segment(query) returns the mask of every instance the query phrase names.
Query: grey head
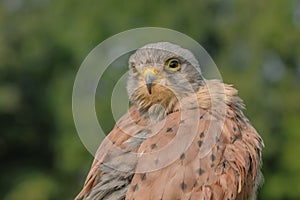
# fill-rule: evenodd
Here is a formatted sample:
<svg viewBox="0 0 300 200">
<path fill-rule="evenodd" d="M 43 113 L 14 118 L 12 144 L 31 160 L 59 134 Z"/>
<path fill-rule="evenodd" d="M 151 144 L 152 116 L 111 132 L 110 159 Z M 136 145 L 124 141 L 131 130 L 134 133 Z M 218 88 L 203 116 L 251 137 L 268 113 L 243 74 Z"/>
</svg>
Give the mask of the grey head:
<svg viewBox="0 0 300 200">
<path fill-rule="evenodd" d="M 159 42 L 145 45 L 136 51 L 129 59 L 129 75 L 127 85 L 127 89 L 129 97 L 132 103 L 137 105 L 142 109 L 147 110 L 154 104 L 161 104 L 166 110 L 170 103 L 175 104 L 176 101 L 181 98 L 196 92 L 200 86 L 204 84 L 204 79 L 202 75 L 198 61 L 190 51 L 179 46 L 168 42 Z M 169 108 L 169 112 L 172 112 L 172 108 Z"/>
</svg>

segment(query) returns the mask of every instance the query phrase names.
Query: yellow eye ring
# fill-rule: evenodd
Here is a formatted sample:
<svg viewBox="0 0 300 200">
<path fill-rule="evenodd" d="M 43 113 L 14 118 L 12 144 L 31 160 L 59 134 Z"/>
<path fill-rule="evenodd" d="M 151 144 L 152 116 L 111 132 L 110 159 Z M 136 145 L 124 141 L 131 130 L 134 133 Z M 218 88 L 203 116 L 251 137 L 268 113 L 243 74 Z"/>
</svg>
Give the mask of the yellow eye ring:
<svg viewBox="0 0 300 200">
<path fill-rule="evenodd" d="M 136 65 L 134 63 L 130 63 L 130 66 L 132 73 L 134 76 L 138 74 L 138 72 L 136 68 Z"/>
<path fill-rule="evenodd" d="M 179 60 L 174 58 L 170 59 L 166 62 L 166 67 L 167 69 L 172 71 L 176 71 L 180 70 L 181 66 L 181 64 Z"/>
</svg>

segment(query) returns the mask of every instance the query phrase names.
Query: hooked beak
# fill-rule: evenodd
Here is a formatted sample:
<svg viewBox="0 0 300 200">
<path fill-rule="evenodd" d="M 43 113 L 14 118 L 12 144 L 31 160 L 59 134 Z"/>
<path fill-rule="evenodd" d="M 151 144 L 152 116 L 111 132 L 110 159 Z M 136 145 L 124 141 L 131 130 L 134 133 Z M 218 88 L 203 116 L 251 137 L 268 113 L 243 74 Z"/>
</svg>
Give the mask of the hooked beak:
<svg viewBox="0 0 300 200">
<path fill-rule="evenodd" d="M 145 80 L 148 92 L 150 95 L 152 92 L 152 86 L 156 79 L 157 81 L 158 77 L 159 76 L 157 76 L 155 71 L 151 69 L 146 69 L 144 73 Z"/>
</svg>

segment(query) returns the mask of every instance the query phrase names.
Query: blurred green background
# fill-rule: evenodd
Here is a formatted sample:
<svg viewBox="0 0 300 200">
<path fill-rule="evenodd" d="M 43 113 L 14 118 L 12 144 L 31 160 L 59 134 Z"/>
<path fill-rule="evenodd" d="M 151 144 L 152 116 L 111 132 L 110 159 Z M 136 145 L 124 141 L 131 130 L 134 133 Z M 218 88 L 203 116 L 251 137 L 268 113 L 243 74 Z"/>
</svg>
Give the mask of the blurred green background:
<svg viewBox="0 0 300 200">
<path fill-rule="evenodd" d="M 29 199 L 33 200 L 62 199 L 73 199 L 81 188 L 93 158 L 82 144 L 76 132 L 72 116 L 72 88 L 77 70 L 87 54 L 99 43 L 110 36 L 131 28 L 150 26 L 170 28 L 186 34 L 198 41 L 209 53 L 217 64 L 225 82 L 234 84 L 247 106 L 246 114 L 263 137 L 266 146 L 263 153 L 265 183 L 259 193 L 259 199 L 300 199 L 300 134 L 299 130 L 300 118 L 300 0 L 249 1 L 227 0 L 192 1 L 164 0 L 142 1 L 108 0 L 104 1 L 60 0 L 0 0 L 0 173 L 0 199 L 8 200 Z M 109 95 L 107 91 L 107 96 L 102 94 L 98 99 L 98 112 L 106 114 L 99 118 L 107 133 L 115 122 L 111 120 Z M 110 81 L 114 74 L 125 69 L 122 65 L 122 69 L 117 68 L 108 76 L 103 79 L 108 88 L 112 88 Z"/>
</svg>

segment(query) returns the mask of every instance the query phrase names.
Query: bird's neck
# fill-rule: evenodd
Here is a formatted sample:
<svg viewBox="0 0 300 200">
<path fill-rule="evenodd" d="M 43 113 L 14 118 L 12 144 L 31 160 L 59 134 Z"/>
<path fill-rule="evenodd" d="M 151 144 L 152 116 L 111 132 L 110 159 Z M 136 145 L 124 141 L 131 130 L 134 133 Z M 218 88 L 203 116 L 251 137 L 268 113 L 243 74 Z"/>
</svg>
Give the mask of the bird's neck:
<svg viewBox="0 0 300 200">
<path fill-rule="evenodd" d="M 142 88 L 136 91 L 131 97 L 131 101 L 138 109 L 142 118 L 153 118 L 157 121 L 163 119 L 167 115 L 174 112 L 181 111 L 185 109 L 201 109 L 210 111 L 219 110 L 223 110 L 225 114 L 229 107 L 235 112 L 240 113 L 244 107 L 242 100 L 238 97 L 236 89 L 229 85 L 224 84 L 217 80 L 207 80 L 205 85 L 200 87 L 196 93 L 175 94 L 170 90 L 164 87 L 154 86 L 152 89 L 152 94 L 149 94 L 146 88 Z"/>
<path fill-rule="evenodd" d="M 162 117 L 168 114 L 179 110 L 178 101 L 178 95 L 175 95 L 170 89 L 158 85 L 154 85 L 152 88 L 152 92 L 150 95 L 148 92 L 146 88 L 147 87 L 142 87 L 137 90 L 132 94 L 130 99 L 133 104 L 137 107 L 140 113 L 144 118 L 148 118 L 150 116 L 156 116 L 159 118 L 164 118 Z"/>
</svg>

